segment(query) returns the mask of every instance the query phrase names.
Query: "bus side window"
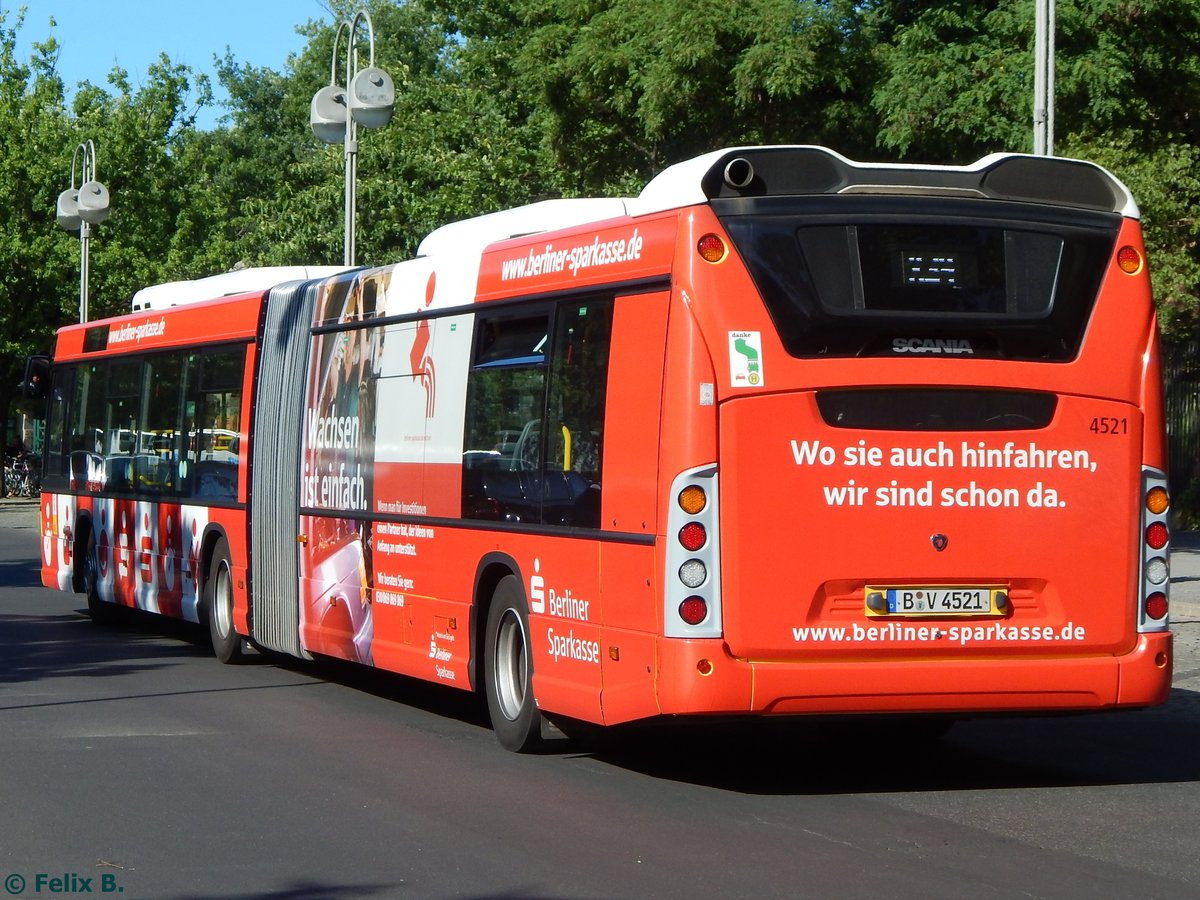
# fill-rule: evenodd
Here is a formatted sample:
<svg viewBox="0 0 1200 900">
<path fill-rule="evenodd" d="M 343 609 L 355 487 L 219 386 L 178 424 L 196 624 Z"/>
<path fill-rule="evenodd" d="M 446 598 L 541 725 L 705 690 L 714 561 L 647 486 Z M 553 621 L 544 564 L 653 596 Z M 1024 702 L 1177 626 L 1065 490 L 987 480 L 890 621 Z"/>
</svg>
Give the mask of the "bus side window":
<svg viewBox="0 0 1200 900">
<path fill-rule="evenodd" d="M 45 457 L 43 467 L 43 482 L 49 483 L 51 487 L 58 485 L 58 481 L 68 475 L 69 453 L 70 448 L 65 446 L 68 404 L 74 390 L 76 366 L 61 366 L 54 369 L 47 398 L 46 418 Z"/>
<path fill-rule="evenodd" d="M 609 353 L 612 328 L 613 301 L 590 299 L 585 302 L 566 303 L 559 310 L 552 349 L 548 404 L 550 426 L 547 430 L 543 519 L 545 523 L 598 528 L 600 523 L 601 466 Z"/>
<path fill-rule="evenodd" d="M 534 482 L 541 463 L 541 425 L 545 407 L 546 356 L 549 339 L 549 311 L 544 306 L 535 314 L 482 317 L 476 330 L 475 350 L 468 378 L 464 434 L 462 514 L 464 518 L 524 522 L 540 522 L 540 495 Z"/>
<path fill-rule="evenodd" d="M 103 487 L 104 455 L 104 414 L 108 367 L 107 363 L 84 364 L 77 368 L 69 410 L 71 421 L 68 446 L 69 456 L 69 475 L 72 485 L 79 490 L 98 490 Z"/>
<path fill-rule="evenodd" d="M 140 386 L 141 360 L 120 360 L 109 365 L 107 393 L 105 397 L 103 427 L 104 484 L 108 490 L 127 492 L 135 490 L 134 462 L 139 440 Z"/>
<path fill-rule="evenodd" d="M 184 427 L 189 433 L 189 470 L 191 495 L 204 500 L 233 500 L 237 499 L 241 413 L 241 379 L 244 368 L 245 347 L 199 353 L 190 360 L 188 398 L 185 407 Z"/>
<path fill-rule="evenodd" d="M 144 378 L 142 424 L 135 466 L 136 489 L 140 492 L 159 493 L 174 492 L 180 452 L 179 426 L 183 360 L 180 355 L 151 357 L 146 363 Z"/>
<path fill-rule="evenodd" d="M 463 518 L 594 528 L 600 523 L 600 478 L 609 349 L 612 323 L 612 299 L 589 298 L 561 303 L 551 321 L 549 314 L 481 318 L 468 385 L 463 466 Z"/>
</svg>

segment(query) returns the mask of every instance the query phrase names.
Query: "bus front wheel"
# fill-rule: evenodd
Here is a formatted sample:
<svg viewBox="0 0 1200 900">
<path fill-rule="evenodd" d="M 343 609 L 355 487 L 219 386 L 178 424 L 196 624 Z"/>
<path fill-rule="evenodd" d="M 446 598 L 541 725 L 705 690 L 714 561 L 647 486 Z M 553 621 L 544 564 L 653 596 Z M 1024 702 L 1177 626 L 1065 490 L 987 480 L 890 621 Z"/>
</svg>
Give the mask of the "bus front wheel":
<svg viewBox="0 0 1200 900">
<path fill-rule="evenodd" d="M 525 753 L 541 750 L 543 746 L 541 732 L 542 716 L 535 703 L 532 687 L 532 661 L 530 649 L 528 614 L 524 592 L 516 577 L 509 575 L 501 579 L 495 590 L 487 618 L 484 653 L 486 698 L 492 725 L 498 740 L 508 750 Z"/>
<path fill-rule="evenodd" d="M 115 604 L 107 602 L 102 599 L 99 592 L 100 570 L 98 548 L 95 533 L 89 529 L 87 535 L 81 565 L 81 585 L 86 596 L 89 616 L 96 625 L 112 625 L 118 621 L 122 609 Z"/>
<path fill-rule="evenodd" d="M 228 545 L 225 539 L 221 538 L 214 549 L 204 587 L 204 608 L 215 656 L 223 663 L 238 663 L 242 657 L 242 638 L 233 626 L 233 581 Z"/>
</svg>

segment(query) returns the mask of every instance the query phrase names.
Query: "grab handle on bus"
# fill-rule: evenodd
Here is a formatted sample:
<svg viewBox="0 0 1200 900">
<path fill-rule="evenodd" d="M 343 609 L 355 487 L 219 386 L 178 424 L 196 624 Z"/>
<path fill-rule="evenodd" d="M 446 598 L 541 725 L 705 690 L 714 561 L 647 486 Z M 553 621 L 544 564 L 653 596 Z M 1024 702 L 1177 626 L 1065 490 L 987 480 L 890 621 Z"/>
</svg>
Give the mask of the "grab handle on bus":
<svg viewBox="0 0 1200 900">
<path fill-rule="evenodd" d="M 571 436 L 570 431 L 564 423 L 561 427 L 564 442 L 563 449 L 563 471 L 567 472 L 571 470 Z"/>
</svg>

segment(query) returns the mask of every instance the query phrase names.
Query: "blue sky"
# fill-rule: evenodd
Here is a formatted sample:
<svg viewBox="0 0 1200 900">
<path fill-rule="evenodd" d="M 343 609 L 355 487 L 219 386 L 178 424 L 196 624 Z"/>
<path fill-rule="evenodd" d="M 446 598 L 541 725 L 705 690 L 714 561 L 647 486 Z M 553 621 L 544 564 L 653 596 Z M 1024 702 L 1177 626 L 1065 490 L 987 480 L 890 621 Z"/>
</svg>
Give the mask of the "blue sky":
<svg viewBox="0 0 1200 900">
<path fill-rule="evenodd" d="M 50 34 L 49 17 L 57 22 L 53 32 L 60 45 L 59 72 L 69 93 L 80 80 L 107 88 L 106 76 L 116 64 L 126 69 L 134 86 L 144 82 L 148 66 L 164 51 L 172 60 L 213 76 L 214 90 L 218 89 L 213 68 L 213 55 L 222 56 L 227 45 L 237 61 L 282 71 L 289 53 L 299 51 L 306 41 L 294 29 L 310 19 L 330 21 L 332 17 L 321 0 L 0 0 L 6 27 L 13 27 L 18 7 L 27 7 L 24 25 L 18 35 L 18 58 L 28 60 L 32 42 L 45 40 Z M 210 128 L 223 109 L 208 110 L 198 124 Z"/>
</svg>

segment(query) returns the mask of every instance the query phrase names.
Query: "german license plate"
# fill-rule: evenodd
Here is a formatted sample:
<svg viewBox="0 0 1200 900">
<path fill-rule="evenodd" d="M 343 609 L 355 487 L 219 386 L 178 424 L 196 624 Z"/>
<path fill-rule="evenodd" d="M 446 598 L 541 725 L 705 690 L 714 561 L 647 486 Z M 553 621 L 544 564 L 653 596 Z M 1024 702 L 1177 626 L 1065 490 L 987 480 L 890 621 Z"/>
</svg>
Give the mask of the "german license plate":
<svg viewBox="0 0 1200 900">
<path fill-rule="evenodd" d="M 868 615 L 937 616 L 986 616 L 999 614 L 996 595 L 1005 589 L 993 586 L 908 586 L 902 587 L 870 586 L 865 589 L 866 611 Z"/>
</svg>

